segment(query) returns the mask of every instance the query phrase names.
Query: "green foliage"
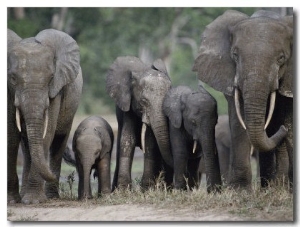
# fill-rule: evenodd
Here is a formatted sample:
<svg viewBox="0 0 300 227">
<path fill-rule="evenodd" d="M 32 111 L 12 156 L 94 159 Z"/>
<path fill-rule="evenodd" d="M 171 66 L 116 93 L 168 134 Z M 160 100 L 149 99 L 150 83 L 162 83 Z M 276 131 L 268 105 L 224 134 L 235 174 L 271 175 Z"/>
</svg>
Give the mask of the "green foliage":
<svg viewBox="0 0 300 227">
<path fill-rule="evenodd" d="M 200 40 L 201 34 L 207 25 L 229 8 L 220 7 L 200 8 L 130 8 L 124 7 L 120 8 L 86 8 L 68 8 L 64 18 L 62 30 L 68 33 L 76 40 L 80 47 L 81 60 L 84 82 L 83 95 L 78 113 L 87 114 L 102 114 L 102 112 L 114 112 L 114 102 L 107 94 L 105 88 L 105 81 L 106 73 L 109 67 L 118 56 L 130 55 L 141 57 L 142 50 L 146 51 L 146 55 L 141 59 L 150 65 L 155 59 L 160 58 L 165 62 L 169 62 L 168 69 L 173 85 L 187 85 L 197 90 L 198 81 L 195 73 L 191 71 Z M 51 27 L 54 16 L 58 16 L 62 13 L 62 8 L 29 8 L 24 8 L 25 17 L 19 20 L 15 17 L 13 8 L 8 8 L 8 27 L 24 38 L 34 36 L 40 31 Z M 217 99 L 218 105 L 218 111 L 221 115 L 227 113 L 227 104 L 223 95 L 211 88 L 205 86 L 212 95 Z M 257 8 L 232 8 L 251 15 Z M 196 48 L 192 48 L 186 43 L 180 41 L 181 38 L 187 38 L 195 43 Z"/>
</svg>

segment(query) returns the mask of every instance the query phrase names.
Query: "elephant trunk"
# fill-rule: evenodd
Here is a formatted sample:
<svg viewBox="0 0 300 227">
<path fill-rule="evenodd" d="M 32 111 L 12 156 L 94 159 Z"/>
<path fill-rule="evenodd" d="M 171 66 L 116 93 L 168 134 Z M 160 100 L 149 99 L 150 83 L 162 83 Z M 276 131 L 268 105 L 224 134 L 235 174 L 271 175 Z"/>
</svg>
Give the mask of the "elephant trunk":
<svg viewBox="0 0 300 227">
<path fill-rule="evenodd" d="M 43 144 L 43 140 L 42 136 L 44 131 L 43 129 L 44 124 L 44 120 L 35 119 L 26 123 L 26 127 L 28 139 L 30 154 L 31 155 L 32 167 L 30 168 L 35 168 L 38 174 L 39 173 L 43 179 L 49 182 L 56 181 L 56 177 L 50 170 L 46 160 Z"/>
<path fill-rule="evenodd" d="M 160 114 L 154 114 L 151 120 L 151 126 L 160 150 L 162 157 L 167 164 L 171 167 L 173 167 L 173 158 L 171 153 L 170 142 L 168 126 L 167 119 L 162 113 Z"/>
<path fill-rule="evenodd" d="M 269 96 L 269 92 L 262 90 L 254 89 L 253 86 L 247 86 L 250 88 L 243 94 L 244 100 L 244 105 L 245 123 L 247 128 L 247 132 L 250 139 L 250 141 L 253 146 L 261 151 L 269 151 L 274 149 L 278 144 L 287 134 L 287 132 L 284 126 L 281 126 L 275 134 L 269 138 L 265 130 L 266 121 L 265 123 L 266 109 Z"/>
<path fill-rule="evenodd" d="M 83 193 L 82 198 L 88 198 L 88 199 L 92 198 L 90 184 L 90 177 L 92 164 L 90 164 L 90 161 L 85 160 L 83 164 L 83 179 L 84 177 L 83 182 Z"/>
</svg>

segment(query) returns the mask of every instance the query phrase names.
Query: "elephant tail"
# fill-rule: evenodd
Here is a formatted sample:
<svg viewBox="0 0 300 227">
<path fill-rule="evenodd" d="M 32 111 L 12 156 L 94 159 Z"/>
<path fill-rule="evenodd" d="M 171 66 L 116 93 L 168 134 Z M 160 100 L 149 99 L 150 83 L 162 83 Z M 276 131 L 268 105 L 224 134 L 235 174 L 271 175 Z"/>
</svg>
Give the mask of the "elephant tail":
<svg viewBox="0 0 300 227">
<path fill-rule="evenodd" d="M 76 160 L 74 154 L 74 152 L 67 146 L 63 154 L 63 158 L 65 162 L 69 165 L 77 167 L 76 166 Z"/>
</svg>

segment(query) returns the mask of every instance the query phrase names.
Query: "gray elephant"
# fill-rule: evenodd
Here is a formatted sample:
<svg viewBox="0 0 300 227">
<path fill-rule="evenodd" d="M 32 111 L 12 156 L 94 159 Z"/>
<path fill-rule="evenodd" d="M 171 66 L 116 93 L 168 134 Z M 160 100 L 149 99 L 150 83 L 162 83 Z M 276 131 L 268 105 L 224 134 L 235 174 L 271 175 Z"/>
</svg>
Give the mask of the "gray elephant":
<svg viewBox="0 0 300 227">
<path fill-rule="evenodd" d="M 232 142 L 230 184 L 234 187 L 251 188 L 250 146 L 252 146 L 260 152 L 260 173 L 262 186 L 266 186 L 276 173 L 277 177 L 288 175 L 291 182 L 293 181 L 293 16 L 282 17 L 276 13 L 265 11 L 258 11 L 250 17 L 237 11 L 229 10 L 208 25 L 202 35 L 199 54 L 194 63 L 193 70 L 197 72 L 199 79 L 208 84 L 217 90 L 223 92 L 228 102 L 228 108 Z"/>
<path fill-rule="evenodd" d="M 92 198 L 90 182 L 90 177 L 92 169 L 95 169 L 95 176 L 98 177 L 98 195 L 111 193 L 111 182 L 110 171 L 111 157 L 114 141 L 114 137 L 112 129 L 108 122 L 103 118 L 99 116 L 90 116 L 82 121 L 77 128 L 73 137 L 72 149 L 75 154 L 75 159 L 74 159 L 70 149 L 66 149 L 63 157 L 67 162 L 76 167 L 79 176 L 78 193 L 78 199 Z"/>
<path fill-rule="evenodd" d="M 172 169 L 173 161 L 169 143 L 168 122 L 162 111 L 162 104 L 164 96 L 171 86 L 171 82 L 166 70 L 164 63 L 159 59 L 155 61 L 150 68 L 139 59 L 132 56 L 123 56 L 117 58 L 111 66 L 107 74 L 106 83 L 107 93 L 116 101 L 116 113 L 118 124 L 117 149 L 117 154 L 116 167 L 113 182 L 113 190 L 117 187 L 127 187 L 131 185 L 131 169 L 135 146 L 140 146 L 144 152 L 144 169 L 141 184 L 143 188 L 147 188 L 155 180 L 164 165 L 164 170 L 167 174 L 165 180 L 171 184 L 172 180 Z"/>
<path fill-rule="evenodd" d="M 15 33 L 8 29 L 7 37 L 8 39 L 7 60 L 8 64 L 7 79 L 8 93 L 7 97 L 8 101 L 8 126 L 8 203 L 20 202 L 22 195 L 22 202 L 27 204 L 44 202 L 47 198 L 55 198 L 59 197 L 58 190 L 58 182 L 60 175 L 62 156 L 65 149 L 74 116 L 78 106 L 81 95 L 83 82 L 81 72 L 79 48 L 75 40 L 65 33 L 52 29 L 43 30 L 34 37 L 22 39 Z M 16 170 L 16 164 L 18 147 L 21 140 L 24 156 L 24 166 L 22 180 L 22 187 L 19 195 L 18 177 Z M 46 182 L 46 189 L 44 186 L 44 179 Z"/>
<path fill-rule="evenodd" d="M 166 95 L 163 104 L 163 110 L 169 121 L 169 126 L 171 145 L 174 162 L 174 174 L 175 188 L 180 189 L 186 189 L 186 179 L 188 179 L 188 187 L 194 187 L 199 183 L 198 174 L 199 165 L 201 157 L 203 154 L 207 178 L 207 188 L 208 192 L 219 189 L 221 183 L 221 179 L 215 140 L 215 127 L 218 119 L 217 110 L 217 104 L 215 99 L 200 85 L 198 91 L 192 91 L 188 86 L 178 86 L 170 89 Z"/>
</svg>

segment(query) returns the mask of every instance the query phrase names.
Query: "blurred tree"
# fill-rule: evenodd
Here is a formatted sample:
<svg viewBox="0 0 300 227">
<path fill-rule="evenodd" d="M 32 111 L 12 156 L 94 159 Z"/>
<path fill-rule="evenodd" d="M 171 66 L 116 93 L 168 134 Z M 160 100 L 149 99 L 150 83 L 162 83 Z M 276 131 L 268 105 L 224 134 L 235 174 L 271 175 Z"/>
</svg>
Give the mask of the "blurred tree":
<svg viewBox="0 0 300 227">
<path fill-rule="evenodd" d="M 119 55 L 133 55 L 141 58 L 147 64 L 151 64 L 156 57 L 163 59 L 170 75 L 173 85 L 187 85 L 197 90 L 198 82 L 195 74 L 190 70 L 197 55 L 201 34 L 208 24 L 228 9 L 219 7 L 203 8 L 159 8 L 155 7 L 149 8 L 88 8 L 52 8 L 48 7 L 38 8 L 8 8 L 8 27 L 16 32 L 19 36 L 24 38 L 34 36 L 43 29 L 52 28 L 64 31 L 72 36 L 78 43 L 80 47 L 81 63 L 84 79 L 83 95 L 78 113 L 87 114 L 101 114 L 114 111 L 114 103 L 105 91 L 105 77 L 108 68 Z M 221 115 L 227 113 L 227 104 L 222 94 L 205 85 L 208 90 L 218 100 L 218 110 Z M 283 15 L 292 13 L 292 8 L 271 8 L 271 10 L 279 12 Z M 250 15 L 259 8 L 233 8 Z"/>
</svg>

